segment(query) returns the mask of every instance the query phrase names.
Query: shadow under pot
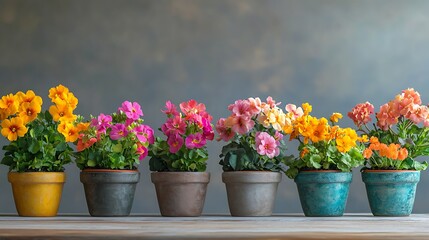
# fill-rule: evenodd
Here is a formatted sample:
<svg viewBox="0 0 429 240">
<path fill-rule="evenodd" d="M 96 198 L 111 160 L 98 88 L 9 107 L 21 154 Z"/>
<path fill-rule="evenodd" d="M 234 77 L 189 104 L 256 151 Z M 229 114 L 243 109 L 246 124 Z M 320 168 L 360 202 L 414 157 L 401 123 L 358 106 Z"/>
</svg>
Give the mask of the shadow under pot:
<svg viewBox="0 0 429 240">
<path fill-rule="evenodd" d="M 195 217 L 200 216 L 203 210 L 207 190 L 207 186 L 210 180 L 210 173 L 204 172 L 151 172 L 151 180 L 155 186 L 158 203 L 161 215 L 168 217 Z"/>
<path fill-rule="evenodd" d="M 80 181 L 83 183 L 88 210 L 91 216 L 98 217 L 112 217 L 127 216 L 130 214 L 134 198 L 136 186 L 140 177 L 138 170 L 119 170 L 97 169 L 84 169 L 80 174 Z"/>
</svg>

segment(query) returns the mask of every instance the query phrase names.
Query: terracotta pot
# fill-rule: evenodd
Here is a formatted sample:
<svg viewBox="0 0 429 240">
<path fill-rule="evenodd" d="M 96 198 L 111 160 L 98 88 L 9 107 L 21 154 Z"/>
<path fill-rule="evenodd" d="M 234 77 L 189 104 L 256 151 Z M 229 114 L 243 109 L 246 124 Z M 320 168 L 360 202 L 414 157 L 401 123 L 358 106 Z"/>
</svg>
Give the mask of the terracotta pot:
<svg viewBox="0 0 429 240">
<path fill-rule="evenodd" d="M 415 197 L 417 185 L 420 179 L 420 171 L 398 170 L 364 170 L 362 173 L 362 179 L 366 187 L 367 195 L 371 210 L 374 216 L 407 216 L 412 213 Z"/>
<path fill-rule="evenodd" d="M 106 217 L 128 216 L 130 214 L 135 193 L 136 185 L 138 182 L 141 174 L 136 170 L 118 170 L 96 169 L 89 169 L 87 170 L 83 170 L 80 174 L 80 180 L 84 186 L 86 200 L 89 212 L 91 216 Z"/>
<path fill-rule="evenodd" d="M 155 186 L 159 208 L 162 216 L 179 217 L 185 217 L 200 216 L 202 212 L 203 208 L 208 184 L 210 179 L 210 173 L 204 172 L 153 172 L 151 175 L 151 179 Z"/>
<path fill-rule="evenodd" d="M 20 216 L 33 217 L 49 217 L 56 216 L 57 214 L 61 199 L 63 186 L 65 182 L 66 176 L 64 172 L 24 172 L 26 173 L 8 172 L 8 180 L 12 186 L 14 200 L 17 211 Z"/>
<path fill-rule="evenodd" d="M 232 216 L 268 216 L 272 215 L 272 211 L 274 206 L 278 185 L 281 180 L 281 173 L 277 172 L 261 171 L 231 171 L 231 172 L 222 172 L 222 180 L 225 184 L 227 192 L 228 203 L 230 212 Z"/>
</svg>

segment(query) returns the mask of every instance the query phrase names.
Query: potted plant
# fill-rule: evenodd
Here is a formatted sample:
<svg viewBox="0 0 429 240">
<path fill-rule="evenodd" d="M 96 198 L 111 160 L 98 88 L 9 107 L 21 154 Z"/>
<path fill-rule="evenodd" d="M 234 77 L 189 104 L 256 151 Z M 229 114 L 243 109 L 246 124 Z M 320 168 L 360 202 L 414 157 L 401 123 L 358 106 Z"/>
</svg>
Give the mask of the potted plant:
<svg viewBox="0 0 429 240">
<path fill-rule="evenodd" d="M 42 111 L 42 98 L 38 96 L 31 90 L 3 96 L 0 101 L 1 134 L 11 142 L 2 148 L 5 152 L 1 163 L 9 167 L 8 179 L 12 186 L 14 199 L 17 211 L 20 216 L 35 216 L 39 217 L 56 216 L 61 199 L 62 191 L 65 180 L 64 165 L 70 163 L 73 151 L 67 142 L 73 142 L 78 137 L 75 133 L 85 128 L 85 124 L 77 123 L 77 116 L 72 113 L 78 102 L 77 98 L 65 87 L 61 85 L 49 90 L 49 96 L 54 104 L 46 111 Z"/>
<path fill-rule="evenodd" d="M 285 115 L 276 102 L 269 96 L 266 102 L 262 102 L 259 98 L 251 98 L 234 101 L 236 102 L 227 107 L 232 113 L 226 118 L 221 118 L 217 121 L 216 128 L 219 135 L 219 139 L 228 143 L 222 149 L 220 164 L 223 170 L 222 180 L 225 184 L 230 212 L 232 216 L 271 216 L 276 195 L 278 184 L 281 180 L 281 171 L 284 171 L 282 162 L 285 158 L 285 152 L 286 148 L 281 131 L 284 125 Z"/>
<path fill-rule="evenodd" d="M 124 101 L 117 111 L 109 115 L 101 113 L 96 117 L 91 117 L 90 126 L 84 131 L 80 132 L 79 136 L 76 142 L 77 148 L 75 155 L 77 167 L 82 170 L 80 174 L 80 181 L 83 183 L 88 209 L 91 216 L 128 216 L 131 210 L 135 192 L 136 185 L 139 180 L 140 174 L 136 166 L 141 162 L 148 153 L 148 146 L 154 142 L 153 129 L 147 125 L 143 125 L 143 113 L 140 105 L 136 102 Z"/>
<path fill-rule="evenodd" d="M 149 151 L 150 161 L 151 179 L 155 186 L 160 211 L 162 216 L 200 216 L 203 208 L 208 184 L 210 179 L 210 174 L 206 170 L 206 162 L 208 159 L 208 153 L 206 145 L 208 141 L 213 140 L 214 134 L 211 123 L 212 117 L 206 110 L 205 105 L 194 100 L 180 103 L 181 114 L 175 105 L 169 101 L 166 102 L 165 110 L 161 111 L 167 115 L 167 120 L 159 130 L 167 137 L 166 141 L 158 136 Z"/>
<path fill-rule="evenodd" d="M 360 137 L 357 135 L 356 131 L 350 128 L 342 128 L 335 124 L 343 117 L 340 113 L 333 113 L 329 120 L 325 118 L 318 118 L 311 116 L 312 106 L 305 102 L 300 109 L 293 105 L 289 105 L 285 108 L 288 110 L 287 123 L 283 130 L 292 138 L 299 141 L 299 145 L 298 149 L 300 153 L 298 157 L 290 157 L 285 163 L 290 167 L 286 172 L 287 176 L 296 182 L 303 211 L 306 216 L 342 216 L 345 208 L 348 195 L 350 182 L 352 181 L 352 168 L 363 165 L 364 161 L 362 153 L 362 148 L 359 142 L 367 141 L 366 136 Z"/>
<path fill-rule="evenodd" d="M 407 216 L 411 214 L 414 202 L 417 184 L 420 179 L 420 171 L 426 169 L 428 165 L 427 162 L 420 162 L 415 159 L 421 156 L 429 156 L 429 144 L 428 139 L 429 135 L 429 110 L 427 106 L 421 104 L 420 94 L 412 88 L 404 90 L 392 100 L 380 106 L 379 111 L 375 114 L 376 118 L 376 122 L 369 129 L 368 124 L 372 121 L 371 116 L 374 112 L 374 106 L 368 102 L 357 104 L 347 115 L 353 120 L 359 131 L 371 137 L 368 146 L 363 153 L 367 163 L 361 171 L 362 179 L 366 186 L 367 194 L 373 215 L 378 216 Z"/>
</svg>

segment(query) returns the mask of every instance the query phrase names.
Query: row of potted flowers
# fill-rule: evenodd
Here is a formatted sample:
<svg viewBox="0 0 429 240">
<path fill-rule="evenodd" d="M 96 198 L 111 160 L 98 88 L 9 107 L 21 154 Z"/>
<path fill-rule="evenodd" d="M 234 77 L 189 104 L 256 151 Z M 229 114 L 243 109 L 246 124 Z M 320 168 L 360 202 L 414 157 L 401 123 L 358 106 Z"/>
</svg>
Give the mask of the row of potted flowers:
<svg viewBox="0 0 429 240">
<path fill-rule="evenodd" d="M 218 120 L 215 126 L 218 135 L 217 140 L 226 142 L 221 151 L 219 163 L 223 170 L 222 179 L 226 186 L 230 211 L 232 216 L 271 216 L 278 184 L 283 172 L 296 182 L 303 211 L 306 216 L 342 216 L 346 204 L 353 168 L 362 167 L 362 179 L 365 183 L 372 213 L 378 216 L 406 216 L 412 212 L 416 187 L 421 170 L 426 170 L 428 163 L 415 160 L 420 156 L 429 155 L 428 129 L 429 125 L 429 108 L 422 104 L 419 93 L 412 89 L 407 89 L 382 106 L 375 115 L 376 121 L 372 123 L 374 108 L 369 102 L 358 104 L 347 114 L 356 125 L 356 129 L 340 127 L 337 123 L 343 114 L 333 113 L 329 119 L 311 116 L 312 106 L 306 102 L 299 107 L 288 103 L 283 111 L 275 100 L 269 97 L 263 102 L 259 97 L 238 100 L 228 106 L 229 116 Z M 73 113 L 79 101 L 68 88 L 60 85 L 49 90 L 49 97 L 53 103 L 47 111 L 42 111 L 42 99 L 31 90 L 3 96 L 0 101 L 1 134 L 11 142 L 2 148 L 5 152 L 1 163 L 9 167 L 8 179 L 11 183 L 18 214 L 22 216 L 56 216 L 65 179 L 64 165 L 74 161 L 81 171 L 80 179 L 83 184 L 89 212 L 93 216 L 126 216 L 130 213 L 136 185 L 140 176 L 136 166 L 148 155 L 152 181 L 155 185 L 160 211 L 163 216 L 200 216 L 202 211 L 210 175 L 205 169 L 208 158 L 207 143 L 215 138 L 213 118 L 207 111 L 205 105 L 192 100 L 181 103 L 179 108 L 168 100 L 163 111 L 168 118 L 159 129 L 165 138 L 155 137 L 154 130 L 143 122 L 143 112 L 139 103 L 126 101 L 112 114 L 100 114 L 87 120 Z M 286 139 L 299 142 L 299 156 L 287 156 Z"/>
</svg>

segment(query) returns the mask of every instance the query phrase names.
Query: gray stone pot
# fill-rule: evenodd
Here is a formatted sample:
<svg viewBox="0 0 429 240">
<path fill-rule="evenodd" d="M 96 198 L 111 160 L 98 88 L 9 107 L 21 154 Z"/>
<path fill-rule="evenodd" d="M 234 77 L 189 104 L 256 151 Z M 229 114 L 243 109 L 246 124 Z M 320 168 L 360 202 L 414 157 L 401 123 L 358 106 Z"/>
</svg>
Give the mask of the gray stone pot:
<svg viewBox="0 0 429 240">
<path fill-rule="evenodd" d="M 193 217 L 201 215 L 203 208 L 208 184 L 210 179 L 210 173 L 204 172 L 153 172 L 151 175 L 151 179 L 155 186 L 159 208 L 162 216 L 177 217 Z"/>
<path fill-rule="evenodd" d="M 135 193 L 136 185 L 139 181 L 140 173 L 136 170 L 108 170 L 104 169 L 94 170 L 83 170 L 80 174 L 80 181 L 84 184 L 85 195 L 89 212 L 91 216 L 102 217 L 129 216 L 131 210 Z"/>
<path fill-rule="evenodd" d="M 236 171 L 234 172 L 223 172 L 222 177 L 222 181 L 226 184 L 227 195 L 230 212 L 232 216 L 271 216 L 276 196 L 278 184 L 281 180 L 282 175 L 278 172 L 260 171 Z"/>
</svg>

